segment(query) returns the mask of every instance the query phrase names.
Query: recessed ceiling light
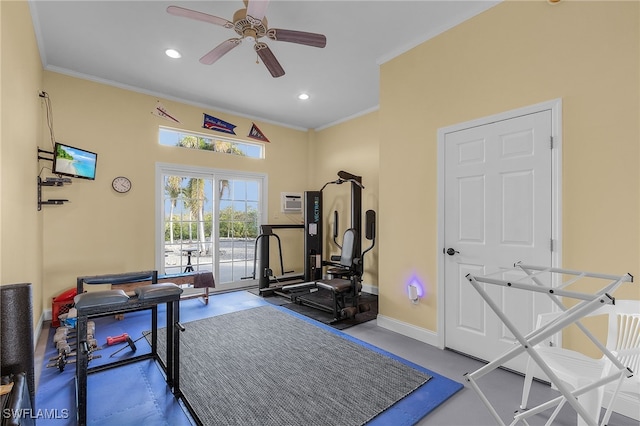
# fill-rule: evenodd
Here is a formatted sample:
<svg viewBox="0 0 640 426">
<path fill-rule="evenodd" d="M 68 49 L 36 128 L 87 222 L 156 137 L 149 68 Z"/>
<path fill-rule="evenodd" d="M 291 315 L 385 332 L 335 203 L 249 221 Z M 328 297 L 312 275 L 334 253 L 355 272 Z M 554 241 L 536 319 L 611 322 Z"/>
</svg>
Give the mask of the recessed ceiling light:
<svg viewBox="0 0 640 426">
<path fill-rule="evenodd" d="M 310 96 L 306 93 L 302 93 L 298 95 L 298 99 L 302 100 L 306 100 L 309 99 Z"/>
<path fill-rule="evenodd" d="M 165 54 L 171 58 L 172 58 L 176 59 L 181 58 L 181 55 L 177 50 L 173 49 L 167 49 L 165 52 Z"/>
</svg>

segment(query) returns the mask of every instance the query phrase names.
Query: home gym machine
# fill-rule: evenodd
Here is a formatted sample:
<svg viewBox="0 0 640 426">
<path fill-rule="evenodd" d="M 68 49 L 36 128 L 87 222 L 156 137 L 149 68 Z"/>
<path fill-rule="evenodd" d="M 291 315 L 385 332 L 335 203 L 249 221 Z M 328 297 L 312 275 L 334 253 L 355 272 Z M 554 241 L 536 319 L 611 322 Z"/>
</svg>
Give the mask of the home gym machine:
<svg viewBox="0 0 640 426">
<path fill-rule="evenodd" d="M 273 231 L 276 229 L 300 229 L 304 228 L 304 224 L 264 224 L 260 226 L 261 232 L 256 238 L 254 252 L 254 268 L 251 276 L 244 277 L 241 279 L 257 279 L 260 295 L 267 296 L 275 293 L 280 295 L 282 286 L 288 284 L 303 282 L 304 273 L 294 273 L 294 271 L 285 271 L 284 266 L 281 240 L 278 234 Z M 281 275 L 275 275 L 273 270 L 270 266 L 270 241 L 271 237 L 276 239 L 278 246 L 278 252 Z"/>
<path fill-rule="evenodd" d="M 284 285 L 272 286 L 268 280 L 261 283 L 260 294 L 264 296 L 276 294 L 290 298 L 294 302 L 332 313 L 335 321 L 353 317 L 358 313 L 369 310 L 369 306 L 361 305 L 359 300 L 364 270 L 363 256 L 375 246 L 375 212 L 371 210 L 366 211 L 366 237 L 372 244 L 363 252 L 361 248 L 362 214 L 362 177 L 340 170 L 337 180 L 328 182 L 318 191 L 305 191 L 304 196 L 304 247 L 305 253 L 303 282 L 290 282 Z M 338 184 L 351 183 L 351 201 L 350 205 L 351 225 L 343 234 L 342 244 L 337 242 L 339 228 L 338 213 L 334 211 L 333 241 L 341 250 L 341 255 L 331 256 L 329 261 L 323 260 L 323 191 L 330 184 Z M 323 280 L 323 267 L 326 267 L 327 278 Z"/>
</svg>

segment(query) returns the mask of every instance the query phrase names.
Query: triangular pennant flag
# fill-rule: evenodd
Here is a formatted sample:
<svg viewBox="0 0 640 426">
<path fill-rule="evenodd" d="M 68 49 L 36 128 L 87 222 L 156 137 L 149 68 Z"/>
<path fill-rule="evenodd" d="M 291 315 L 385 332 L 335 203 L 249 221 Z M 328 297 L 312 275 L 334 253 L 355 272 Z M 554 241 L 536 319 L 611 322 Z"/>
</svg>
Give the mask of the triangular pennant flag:
<svg viewBox="0 0 640 426">
<path fill-rule="evenodd" d="M 269 140 L 255 124 L 256 123 L 252 123 L 252 126 L 247 136 L 251 138 L 265 142 L 270 142 Z"/>
<path fill-rule="evenodd" d="M 203 128 L 204 128 L 221 132 L 235 135 L 236 134 L 234 130 L 236 126 L 225 121 L 219 119 L 215 117 L 209 115 L 205 113 L 202 114 L 204 115 Z"/>
<path fill-rule="evenodd" d="M 172 121 L 176 123 L 180 123 L 180 121 L 176 118 L 167 112 L 166 108 L 158 101 L 157 102 L 155 107 L 151 112 L 152 114 L 165 119 Z"/>
</svg>

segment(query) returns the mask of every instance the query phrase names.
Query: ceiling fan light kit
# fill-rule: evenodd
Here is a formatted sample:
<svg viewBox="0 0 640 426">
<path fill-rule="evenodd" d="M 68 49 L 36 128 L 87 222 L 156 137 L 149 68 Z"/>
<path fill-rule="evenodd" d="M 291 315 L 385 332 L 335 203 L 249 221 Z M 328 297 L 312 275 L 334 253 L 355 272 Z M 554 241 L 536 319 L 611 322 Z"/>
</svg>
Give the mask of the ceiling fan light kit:
<svg viewBox="0 0 640 426">
<path fill-rule="evenodd" d="M 246 39 L 255 43 L 254 48 L 267 69 L 274 78 L 281 77 L 286 73 L 267 44 L 258 39 L 265 37 L 271 40 L 287 42 L 321 48 L 326 46 L 326 37 L 321 34 L 290 30 L 268 28 L 268 23 L 265 14 L 269 1 L 263 0 L 245 0 L 246 8 L 237 10 L 234 14 L 232 22 L 219 17 L 177 6 L 170 6 L 166 9 L 169 14 L 210 23 L 234 30 L 240 38 L 232 38 L 224 41 L 200 58 L 200 62 L 207 65 L 211 65 Z"/>
</svg>

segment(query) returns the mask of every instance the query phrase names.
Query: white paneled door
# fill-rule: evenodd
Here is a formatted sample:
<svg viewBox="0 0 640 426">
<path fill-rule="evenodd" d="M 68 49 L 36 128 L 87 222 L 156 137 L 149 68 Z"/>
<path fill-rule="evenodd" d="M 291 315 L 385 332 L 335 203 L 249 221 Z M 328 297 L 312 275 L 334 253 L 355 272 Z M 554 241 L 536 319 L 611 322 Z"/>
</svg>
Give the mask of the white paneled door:
<svg viewBox="0 0 640 426">
<path fill-rule="evenodd" d="M 535 265 L 552 265 L 552 111 L 545 110 L 451 132 L 444 134 L 444 190 L 445 202 L 444 213 L 445 345 L 452 349 L 489 361 L 510 349 L 516 340 L 465 278 L 468 273 L 483 275 L 497 273 L 496 278 L 513 279 L 514 272 L 501 269 L 511 267 L 518 261 Z M 522 332 L 534 329 L 536 314 L 552 310 L 546 296 L 516 289 L 487 285 L 485 289 Z M 526 357 L 520 356 L 505 366 L 524 372 Z"/>
</svg>

